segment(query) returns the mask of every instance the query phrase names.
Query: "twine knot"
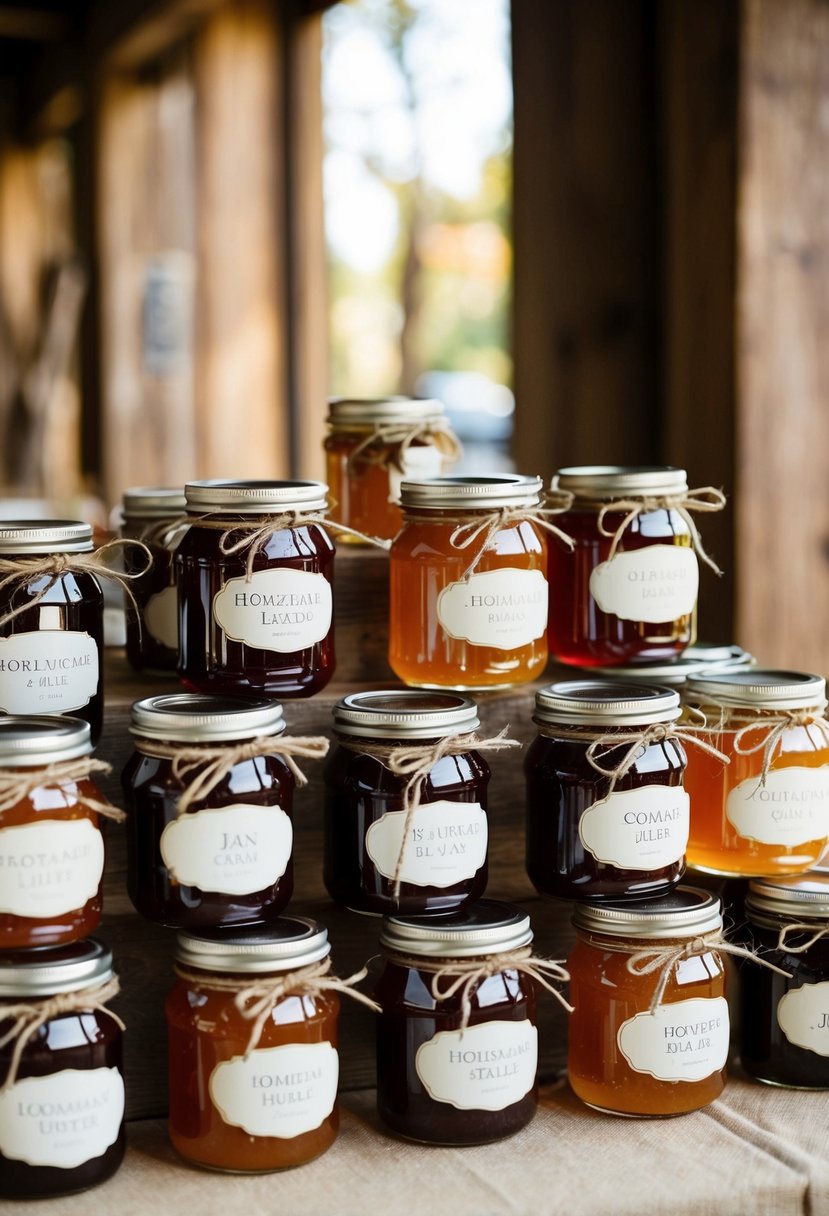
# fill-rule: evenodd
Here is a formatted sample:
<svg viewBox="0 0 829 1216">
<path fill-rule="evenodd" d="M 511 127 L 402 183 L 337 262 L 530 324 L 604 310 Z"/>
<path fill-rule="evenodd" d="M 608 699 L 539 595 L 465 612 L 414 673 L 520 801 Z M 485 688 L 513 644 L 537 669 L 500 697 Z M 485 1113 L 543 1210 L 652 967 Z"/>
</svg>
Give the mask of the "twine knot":
<svg viewBox="0 0 829 1216">
<path fill-rule="evenodd" d="M 447 419 L 431 419 L 412 424 L 402 424 L 398 422 L 377 423 L 366 437 L 350 452 L 347 462 L 348 476 L 355 476 L 358 464 L 373 465 L 385 468 L 394 467 L 401 473 L 405 473 L 405 455 L 412 444 L 419 441 L 425 445 L 436 447 L 446 461 L 452 463 L 460 459 L 463 453 L 462 445 L 452 430 Z"/>
<path fill-rule="evenodd" d="M 575 542 L 567 533 L 551 522 L 550 517 L 567 509 L 563 506 L 543 507 L 503 507 L 458 524 L 450 535 L 450 543 L 456 550 L 465 551 L 478 544 L 474 557 L 460 578 L 462 582 L 467 581 L 476 570 L 486 551 L 490 549 L 497 533 L 504 529 L 523 522 L 528 522 L 536 525 L 555 537 L 572 550 Z"/>
<path fill-rule="evenodd" d="M 627 959 L 626 966 L 629 973 L 636 976 L 645 976 L 658 972 L 659 976 L 649 1007 L 649 1012 L 653 1014 L 662 1003 L 667 985 L 676 965 L 683 960 L 712 951 L 749 959 L 787 978 L 791 975 L 752 950 L 729 942 L 718 932 L 695 937 L 679 945 L 661 945 L 646 948 L 633 954 Z"/>
<path fill-rule="evenodd" d="M 780 928 L 777 945 L 777 951 L 784 951 L 790 954 L 802 954 L 806 952 L 819 941 L 829 935 L 829 925 L 816 928 L 814 924 L 791 923 Z M 795 935 L 805 933 L 810 935 L 806 941 L 798 945 L 791 944 L 788 940 L 789 935 Z"/>
<path fill-rule="evenodd" d="M 706 513 L 717 512 L 723 509 L 727 499 L 721 490 L 711 486 L 707 486 L 672 495 L 649 496 L 645 495 L 620 499 L 604 504 L 598 514 L 598 530 L 601 535 L 612 540 L 606 561 L 611 561 L 617 552 L 625 532 L 632 522 L 640 515 L 662 509 L 675 511 L 683 520 L 688 528 L 692 547 L 698 558 L 704 562 L 718 575 L 722 574 L 721 569 L 705 550 L 692 512 Z M 624 513 L 621 521 L 615 529 L 605 528 L 606 515 Z"/>
<path fill-rule="evenodd" d="M 125 813 L 108 802 L 100 800 L 78 788 L 76 784 L 96 773 L 110 773 L 112 766 L 108 763 L 87 756 L 34 769 L 8 769 L 0 771 L 0 814 L 13 808 L 39 788 L 47 787 L 59 789 L 65 798 L 67 809 L 79 804 L 115 822 L 123 822 Z"/>
</svg>

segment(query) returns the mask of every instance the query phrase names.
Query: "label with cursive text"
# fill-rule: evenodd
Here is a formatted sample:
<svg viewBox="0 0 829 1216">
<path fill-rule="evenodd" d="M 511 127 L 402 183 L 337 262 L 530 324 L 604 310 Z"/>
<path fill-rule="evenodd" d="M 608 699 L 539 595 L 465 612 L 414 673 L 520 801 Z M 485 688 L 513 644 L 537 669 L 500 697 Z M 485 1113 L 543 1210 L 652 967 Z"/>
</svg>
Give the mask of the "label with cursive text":
<svg viewBox="0 0 829 1216">
<path fill-rule="evenodd" d="M 473 573 L 468 580 L 449 583 L 439 594 L 437 604 L 438 622 L 450 637 L 477 645 L 512 651 L 543 637 L 547 626 L 548 604 L 548 583 L 541 571 L 512 568 L 502 568 L 481 573 Z"/>
<path fill-rule="evenodd" d="M 270 888 L 284 874 L 291 856 L 293 834 L 291 820 L 280 806 L 265 807 L 247 804 L 234 804 L 220 809 L 205 809 L 181 815 L 165 827 L 160 840 L 161 856 L 172 878 L 180 884 L 197 887 L 204 891 L 238 895 L 252 894 Z"/>
<path fill-rule="evenodd" d="M 104 848 L 102 834 L 89 818 L 66 819 L 42 819 L 37 822 L 0 829 L 0 912 L 37 919 L 60 916 L 83 907 L 98 891 L 104 867 Z"/>
<path fill-rule="evenodd" d="M 805 984 L 786 993 L 777 1004 L 777 1022 L 789 1042 L 823 1057 L 829 1057 L 829 981 L 812 984 Z"/>
<path fill-rule="evenodd" d="M 729 1010 L 725 997 L 688 999 L 660 1006 L 653 1012 L 640 1013 L 622 1023 L 617 1034 L 618 1046 L 632 1070 L 666 1081 L 698 1082 L 723 1069 L 727 1059 L 729 1043 Z"/>
<path fill-rule="evenodd" d="M 155 641 L 168 648 L 174 650 L 178 648 L 179 637 L 177 588 L 172 585 L 149 597 L 143 611 L 143 626 Z"/>
<path fill-rule="evenodd" d="M 336 1101 L 339 1068 L 337 1052 L 329 1041 L 310 1044 L 294 1044 L 253 1050 L 247 1058 L 237 1056 L 216 1066 L 211 1073 L 209 1083 L 210 1098 L 225 1123 L 242 1128 L 251 1135 L 289 1139 L 318 1128 L 331 1113 Z"/>
<path fill-rule="evenodd" d="M 124 1114 L 125 1095 L 123 1079 L 117 1068 L 102 1067 L 88 1070 L 68 1069 L 44 1076 L 23 1078 L 0 1094 L 0 1152 L 7 1159 L 25 1162 L 29 1165 L 73 1169 L 102 1155 L 118 1138 Z"/>
<path fill-rule="evenodd" d="M 742 781 L 728 793 L 725 808 L 726 818 L 740 836 L 765 844 L 795 847 L 829 836 L 829 766 L 810 768 L 803 766 L 788 766 L 770 770 L 767 774 L 765 784 L 761 784 L 759 775 Z"/>
<path fill-rule="evenodd" d="M 601 611 L 621 619 L 647 623 L 662 623 L 675 621 L 691 613 L 697 601 L 699 575 L 697 555 L 689 546 L 659 544 L 618 553 L 609 561 L 598 564 L 591 572 L 589 583 L 590 593 Z"/>
<path fill-rule="evenodd" d="M 495 1020 L 469 1027 L 462 1033 L 458 1031 L 441 1031 L 418 1048 L 415 1061 L 416 1074 L 434 1101 L 447 1103 L 461 1110 L 501 1110 L 521 1100 L 533 1088 L 536 1079 L 538 1044 L 537 1028 L 526 1018 L 521 1021 Z"/>
<path fill-rule="evenodd" d="M 99 656 L 96 642 L 89 633 L 54 629 L 21 633 L 0 639 L 0 711 L 12 714 L 50 714 L 65 713 L 85 707 L 97 692 L 99 681 Z"/>
<path fill-rule="evenodd" d="M 650 871 L 660 869 L 678 862 L 683 858 L 688 841 L 690 818 L 690 799 L 684 788 L 650 785 L 634 790 L 614 791 L 605 798 L 592 804 L 580 817 L 578 829 L 584 848 L 600 862 L 620 869 Z"/>
<path fill-rule="evenodd" d="M 414 815 L 404 851 L 400 875 L 401 881 L 424 887 L 448 888 L 472 878 L 482 866 L 486 858 L 488 834 L 487 816 L 479 803 L 463 803 L 441 800 L 420 805 Z M 389 879 L 394 877 L 402 844 L 406 812 L 386 812 L 370 826 L 366 835 L 366 851 L 380 874 Z"/>
<path fill-rule="evenodd" d="M 229 639 L 260 649 L 283 653 L 298 652 L 324 640 L 331 627 L 333 605 L 331 585 L 323 574 L 291 569 L 274 569 L 254 572 L 249 582 L 242 577 L 229 579 L 213 599 L 213 616 Z"/>
</svg>

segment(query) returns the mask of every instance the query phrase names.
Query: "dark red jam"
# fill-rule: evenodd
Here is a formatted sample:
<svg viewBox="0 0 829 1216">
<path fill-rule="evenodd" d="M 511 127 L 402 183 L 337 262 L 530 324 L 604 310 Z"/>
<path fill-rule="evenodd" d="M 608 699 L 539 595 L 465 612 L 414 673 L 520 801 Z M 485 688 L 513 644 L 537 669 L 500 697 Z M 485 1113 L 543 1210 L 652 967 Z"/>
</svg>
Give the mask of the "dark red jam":
<svg viewBox="0 0 829 1216">
<path fill-rule="evenodd" d="M 128 583 L 136 604 L 126 595 L 126 656 L 135 671 L 157 674 L 175 674 L 178 661 L 178 608 L 175 582 L 174 549 L 181 534 L 175 527 L 185 517 L 185 500 L 181 488 L 132 488 L 124 493 L 124 520 L 120 534 L 126 539 L 139 540 L 149 548 L 153 561 L 151 568 L 146 570 L 146 555 L 136 547 L 125 547 L 124 557 L 126 572 L 137 576 Z"/>
</svg>

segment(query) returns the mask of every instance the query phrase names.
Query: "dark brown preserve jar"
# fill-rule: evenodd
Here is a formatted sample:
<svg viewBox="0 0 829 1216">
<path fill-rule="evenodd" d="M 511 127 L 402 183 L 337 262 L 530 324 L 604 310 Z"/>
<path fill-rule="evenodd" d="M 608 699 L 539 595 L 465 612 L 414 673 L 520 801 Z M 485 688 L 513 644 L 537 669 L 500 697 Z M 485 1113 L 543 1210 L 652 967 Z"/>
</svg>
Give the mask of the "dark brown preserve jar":
<svg viewBox="0 0 829 1216">
<path fill-rule="evenodd" d="M 180 524 L 185 518 L 185 500 L 182 488 L 142 487 L 126 490 L 123 496 L 123 519 L 121 534 L 123 538 L 141 541 L 149 548 L 154 563 L 147 571 L 143 553 L 131 546 L 124 549 L 127 573 L 141 575 L 129 583 L 138 611 L 127 596 L 126 601 L 126 654 L 131 665 L 136 671 L 162 675 L 175 674 L 178 660 L 178 608 L 173 557 L 175 547 L 182 534 Z"/>
<path fill-rule="evenodd" d="M 311 481 L 219 481 L 193 482 L 184 487 L 190 525 L 175 554 L 179 592 L 180 676 L 190 690 L 212 693 L 296 697 L 313 695 L 328 683 L 335 669 L 332 585 L 334 546 L 318 518 L 327 509 L 326 485 Z"/>
<path fill-rule="evenodd" d="M 0 955 L 0 1040 L 10 1035 L 0 1054 L 0 1196 L 18 1199 L 45 1198 L 84 1190 L 104 1181 L 116 1171 L 124 1155 L 124 1087 L 121 1064 L 122 1035 L 120 1022 L 106 1009 L 105 1002 L 117 992 L 110 951 L 94 938 L 61 946 Z M 17 1069 L 12 1073 L 13 1055 L 22 1035 L 25 1040 Z"/>
</svg>

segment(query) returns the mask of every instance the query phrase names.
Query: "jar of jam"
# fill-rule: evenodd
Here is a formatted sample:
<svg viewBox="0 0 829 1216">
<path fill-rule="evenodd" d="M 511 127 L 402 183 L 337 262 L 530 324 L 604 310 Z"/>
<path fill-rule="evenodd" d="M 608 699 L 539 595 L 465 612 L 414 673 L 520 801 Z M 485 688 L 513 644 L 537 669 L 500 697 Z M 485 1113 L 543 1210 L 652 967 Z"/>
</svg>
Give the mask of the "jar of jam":
<svg viewBox="0 0 829 1216">
<path fill-rule="evenodd" d="M 408 1139 L 439 1145 L 479 1144 L 494 1141 L 517 1132 L 531 1120 L 537 1108 L 537 1045 L 535 980 L 508 960 L 512 954 L 518 962 L 533 939 L 528 916 L 516 906 L 483 899 L 445 917 L 386 917 L 380 939 L 386 960 L 374 994 L 382 1009 L 377 1024 L 377 1095 L 379 1116 L 396 1133 Z M 455 978 L 468 974 L 465 1017 L 463 988 L 450 995 L 440 995 Z"/>
<path fill-rule="evenodd" d="M 332 582 L 334 547 L 321 522 L 327 504 L 325 484 L 306 482 L 221 481 L 193 482 L 184 487 L 190 527 L 181 540 L 175 558 L 179 595 L 180 650 L 179 673 L 190 690 L 209 693 L 262 695 L 278 697 L 309 696 L 326 685 L 335 669 Z"/>
<path fill-rule="evenodd" d="M 572 505 L 560 518 L 561 526 L 576 542 L 572 551 L 550 545 L 549 579 L 556 592 L 550 602 L 549 641 L 551 652 L 561 661 L 582 666 L 610 666 L 644 659 L 661 661 L 675 657 L 695 641 L 699 573 L 689 509 L 715 510 L 714 501 L 689 492 L 685 470 L 659 467 L 587 466 L 560 469 L 553 479 L 552 491 L 574 495 Z M 720 507 L 724 501 L 718 491 L 711 491 Z"/>
<path fill-rule="evenodd" d="M 739 672 L 699 675 L 686 680 L 685 700 L 691 710 L 688 724 L 707 723 L 698 727 L 700 736 L 730 758 L 727 766 L 696 748 L 689 750 L 685 783 L 693 809 L 687 857 L 690 865 L 711 873 L 738 876 L 769 876 L 804 872 L 818 861 L 829 839 L 829 725 L 823 716 L 826 704 L 824 678 L 803 673 L 755 669 Z"/>
<path fill-rule="evenodd" d="M 333 709 L 335 733 L 339 743 L 325 766 L 325 884 L 333 900 L 357 911 L 377 914 L 395 911 L 405 915 L 451 911 L 481 896 L 486 888 L 488 829 L 486 794 L 491 770 L 476 749 L 477 709 L 470 699 L 451 692 L 400 690 L 349 694 Z"/>
<path fill-rule="evenodd" d="M 308 919 L 288 917 L 267 928 L 212 936 L 179 935 L 176 955 L 178 980 L 166 999 L 169 1051 L 169 1135 L 174 1148 L 188 1161 L 211 1168 L 239 1173 L 268 1172 L 304 1164 L 328 1150 L 338 1130 L 337 1088 L 339 1068 L 337 1041 L 339 1007 L 336 982 L 324 980 L 330 950 L 326 930 Z M 265 1015 L 257 1020 L 252 1007 L 260 1001 Z"/>
<path fill-rule="evenodd" d="M 632 1116 L 669 1116 L 699 1109 L 717 1098 L 723 1090 L 729 1042 L 729 1012 L 725 994 L 725 971 L 717 946 L 722 928 L 720 901 L 710 893 L 682 885 L 665 897 L 639 904 L 609 905 L 577 904 L 573 918 L 577 939 L 567 964 L 571 978 L 570 995 L 574 1010 L 569 1022 L 568 1076 L 573 1091 L 590 1107 L 608 1113 Z"/>
<path fill-rule="evenodd" d="M 103 649 L 103 594 L 97 577 L 79 561 L 79 569 L 73 569 L 72 555 L 86 555 L 93 551 L 92 527 L 84 523 L 72 521 L 5 521 L 0 524 L 0 713 L 25 715 L 73 713 L 90 723 L 93 745 L 101 734 L 103 703 L 102 666 Z"/>
<path fill-rule="evenodd" d="M 280 751 L 280 737 L 286 730 L 281 704 L 260 699 L 182 693 L 149 697 L 133 704 L 130 729 L 135 738 L 135 750 L 122 775 L 127 820 L 128 892 L 137 911 L 151 921 L 170 927 L 198 930 L 275 922 L 293 892 L 292 819 L 293 774 Z"/>
<path fill-rule="evenodd" d="M 459 443 L 450 428 L 441 401 L 389 396 L 383 399 L 334 399 L 329 402 L 328 434 L 325 440 L 326 474 L 332 496 L 331 519 L 374 537 L 392 539 L 403 524 L 399 503 L 402 479 L 438 476 L 445 473 L 460 453 Z"/>
<path fill-rule="evenodd" d="M 107 804 L 91 778 L 93 773 L 110 767 L 92 759 L 89 723 L 74 718 L 10 716 L 0 719 L 0 950 L 27 949 L 70 942 L 94 932 L 101 918 L 104 844 L 100 821 L 102 813 L 118 820 L 122 814 Z"/>
<path fill-rule="evenodd" d="M 689 827 L 689 798 L 682 785 L 686 753 L 670 727 L 681 714 L 678 694 L 668 689 L 592 680 L 558 682 L 537 691 L 534 718 L 540 732 L 524 758 L 527 794 L 526 869 L 538 892 L 566 899 L 596 901 L 653 898 L 671 890 L 683 876 Z"/>
<path fill-rule="evenodd" d="M 185 500 L 182 488 L 143 487 L 126 490 L 123 496 L 123 521 L 121 532 L 122 538 L 142 541 L 150 551 L 154 562 L 149 570 L 132 547 L 125 548 L 126 573 L 136 576 L 130 585 L 134 602 L 127 596 L 126 613 L 126 655 L 135 671 L 164 675 L 175 673 L 178 660 L 178 610 L 173 553 L 183 531 L 179 526 L 185 518 Z"/>
<path fill-rule="evenodd" d="M 21 1199 L 47 1198 L 85 1190 L 107 1180 L 120 1166 L 125 1150 L 124 1115 L 125 1095 L 122 1071 L 122 1023 L 105 1005 L 118 992 L 110 951 L 99 941 L 90 939 L 61 946 L 18 953 L 0 953 L 0 1166 L 0 1196 Z"/>
<path fill-rule="evenodd" d="M 401 492 L 404 527 L 391 546 L 389 666 L 404 683 L 415 686 L 484 689 L 529 682 L 540 675 L 547 663 L 546 627 L 548 600 L 546 543 L 538 517 L 541 479 L 516 475 L 403 481 Z"/>
</svg>

